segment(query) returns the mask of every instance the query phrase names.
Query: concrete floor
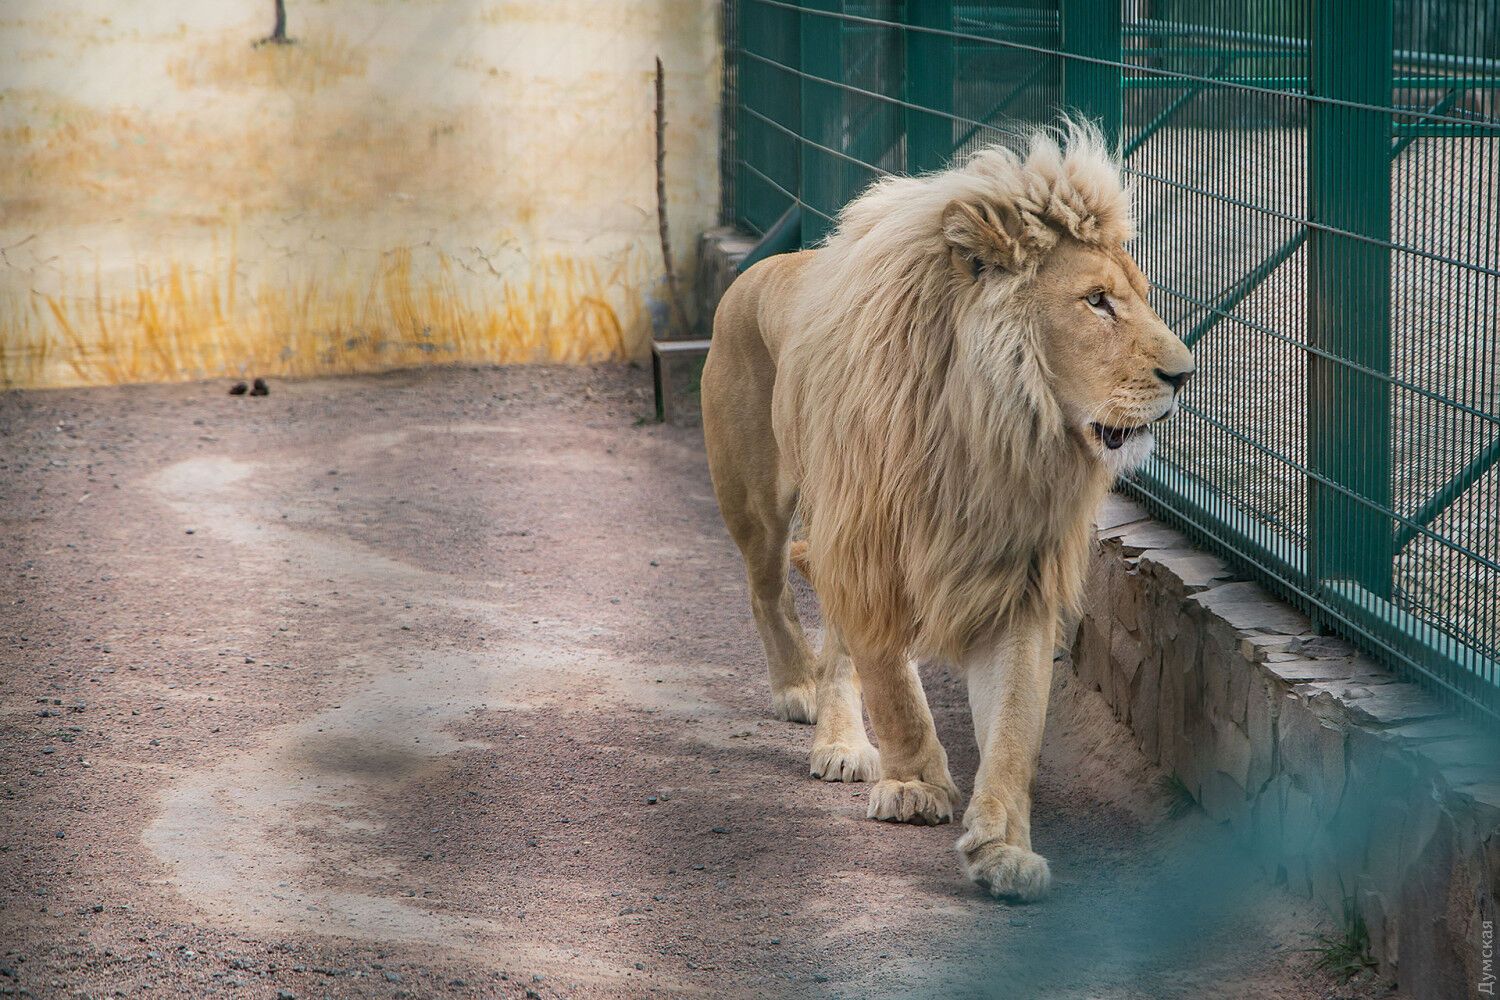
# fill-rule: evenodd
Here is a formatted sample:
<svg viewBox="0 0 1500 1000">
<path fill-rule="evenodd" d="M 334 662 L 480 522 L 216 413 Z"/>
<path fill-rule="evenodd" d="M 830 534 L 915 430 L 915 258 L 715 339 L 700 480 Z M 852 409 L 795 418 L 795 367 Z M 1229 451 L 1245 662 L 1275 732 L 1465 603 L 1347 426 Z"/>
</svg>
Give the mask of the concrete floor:
<svg viewBox="0 0 1500 1000">
<path fill-rule="evenodd" d="M 1266 884 L 1200 814 L 1173 820 L 1157 781 L 1098 699 L 1060 670 L 1037 795 L 1034 837 L 1057 877 L 1054 897 L 1028 909 L 995 903 L 961 879 L 951 847 L 959 829 L 900 827 L 865 821 L 862 785 L 824 785 L 805 776 L 811 729 L 775 720 L 737 555 L 719 523 L 695 429 L 650 425 L 647 373 L 621 368 L 448 369 L 273 384 L 269 398 L 230 398 L 219 383 L 0 394 L 0 789 L 0 985 L 44 996 L 428 997 L 701 995 L 1286 998 L 1387 995 L 1374 981 L 1343 987 L 1314 968 L 1312 907 Z M 961 683 L 940 666 L 926 671 L 930 699 L 958 781 L 966 788 L 976 760 Z"/>
</svg>

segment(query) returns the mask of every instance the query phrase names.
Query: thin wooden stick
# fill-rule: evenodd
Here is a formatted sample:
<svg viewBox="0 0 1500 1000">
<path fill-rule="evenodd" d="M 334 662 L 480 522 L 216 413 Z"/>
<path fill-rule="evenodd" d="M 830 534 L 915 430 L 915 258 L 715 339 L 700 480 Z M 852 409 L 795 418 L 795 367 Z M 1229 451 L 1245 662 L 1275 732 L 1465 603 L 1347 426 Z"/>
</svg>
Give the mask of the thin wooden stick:
<svg viewBox="0 0 1500 1000">
<path fill-rule="evenodd" d="M 665 169 L 664 69 L 661 59 L 657 57 L 655 61 L 656 68 L 655 83 L 655 133 L 657 210 L 660 248 L 667 279 L 670 303 L 674 313 L 679 335 L 686 332 L 689 328 L 672 258 L 669 234 Z"/>
</svg>

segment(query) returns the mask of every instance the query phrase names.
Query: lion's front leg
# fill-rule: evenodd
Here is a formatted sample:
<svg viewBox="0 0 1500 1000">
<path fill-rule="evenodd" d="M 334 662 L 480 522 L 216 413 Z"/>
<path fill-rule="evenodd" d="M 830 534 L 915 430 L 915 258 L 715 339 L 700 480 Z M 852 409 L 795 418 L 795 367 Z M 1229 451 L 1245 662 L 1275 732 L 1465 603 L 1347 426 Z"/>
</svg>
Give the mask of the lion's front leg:
<svg viewBox="0 0 1500 1000">
<path fill-rule="evenodd" d="M 1053 626 L 1050 619 L 1020 627 L 988 649 L 975 652 L 964 664 L 981 761 L 976 776 L 974 793 L 962 819 L 967 831 L 956 844 L 966 874 L 999 897 L 1028 902 L 1042 898 L 1050 886 L 1050 870 L 1045 859 L 1031 850 L 1030 825 L 1031 789 L 1040 749 L 1050 685 Z"/>
<path fill-rule="evenodd" d="M 856 656 L 853 662 L 860 679 L 878 743 L 880 777 L 869 793 L 868 817 L 881 820 L 935 824 L 951 821 L 958 794 L 948 769 L 946 753 L 938 739 L 915 664 L 900 655 Z"/>
</svg>

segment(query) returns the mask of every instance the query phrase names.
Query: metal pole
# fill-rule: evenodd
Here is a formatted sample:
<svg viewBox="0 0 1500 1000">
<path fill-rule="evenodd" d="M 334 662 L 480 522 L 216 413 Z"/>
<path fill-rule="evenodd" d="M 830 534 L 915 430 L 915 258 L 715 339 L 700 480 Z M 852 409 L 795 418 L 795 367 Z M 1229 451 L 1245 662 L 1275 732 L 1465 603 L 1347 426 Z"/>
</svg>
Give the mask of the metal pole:
<svg viewBox="0 0 1500 1000">
<path fill-rule="evenodd" d="M 1391 361 L 1391 260 L 1391 126 L 1388 112 L 1313 101 L 1309 109 L 1307 200 L 1310 222 L 1307 258 L 1308 342 L 1332 357 L 1308 356 L 1308 465 L 1313 472 L 1354 493 L 1354 497 L 1310 478 L 1308 486 L 1310 572 L 1315 586 L 1324 589 L 1326 581 L 1351 581 L 1388 600 L 1392 589 L 1393 534 L 1390 519 L 1380 508 L 1392 508 L 1392 425 L 1390 383 L 1342 364 L 1338 358 L 1378 373 L 1389 373 Z M 1312 0 L 1309 79 L 1311 95 L 1379 107 L 1391 101 L 1393 46 L 1391 0 Z"/>
<path fill-rule="evenodd" d="M 795 72 L 800 66 L 801 14 L 794 10 L 768 10 L 737 1 L 735 65 L 735 106 L 736 212 L 739 221 L 755 231 L 763 233 L 796 202 L 800 181 L 801 144 L 765 125 L 757 114 L 781 123 L 794 134 L 801 134 L 801 87 Z"/>
<path fill-rule="evenodd" d="M 954 48 L 952 39 L 924 32 L 907 31 L 903 33 L 905 65 L 904 99 L 910 104 L 946 112 L 952 112 L 954 77 Z M 905 111 L 906 171 L 912 174 L 942 168 L 954 152 L 954 121 L 907 107 Z M 909 0 L 905 5 L 905 23 L 921 27 L 953 31 L 953 0 Z"/>
<path fill-rule="evenodd" d="M 1063 65 L 1063 95 L 1066 108 L 1093 121 L 1100 127 L 1111 147 L 1120 141 L 1123 119 L 1121 73 L 1120 66 L 1067 58 L 1065 56 L 1082 56 L 1115 64 L 1121 61 L 1122 4 L 1117 0 L 1060 0 L 1062 48 L 1065 54 Z"/>
<path fill-rule="evenodd" d="M 845 150 L 844 121 L 844 90 L 807 77 L 839 82 L 843 81 L 843 22 L 837 18 L 802 13 L 800 31 L 801 70 L 805 75 L 801 81 L 802 135 L 832 149 Z M 822 239 L 831 226 L 818 212 L 834 216 L 846 198 L 844 161 L 802 143 L 799 198 L 818 211 L 801 213 L 801 244 L 806 247 Z M 802 0 L 800 6 L 805 9 L 843 13 L 843 0 Z"/>
</svg>

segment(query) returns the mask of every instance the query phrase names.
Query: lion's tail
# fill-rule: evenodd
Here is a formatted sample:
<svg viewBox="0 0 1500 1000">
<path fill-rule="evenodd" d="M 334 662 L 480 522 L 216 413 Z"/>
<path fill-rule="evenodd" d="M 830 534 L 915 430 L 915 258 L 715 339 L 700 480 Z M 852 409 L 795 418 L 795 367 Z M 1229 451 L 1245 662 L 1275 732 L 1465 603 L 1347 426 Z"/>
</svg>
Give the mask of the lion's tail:
<svg viewBox="0 0 1500 1000">
<path fill-rule="evenodd" d="M 809 545 L 807 541 L 798 539 L 792 542 L 789 551 L 789 558 L 792 565 L 811 584 L 812 578 L 810 565 L 808 559 Z"/>
</svg>

